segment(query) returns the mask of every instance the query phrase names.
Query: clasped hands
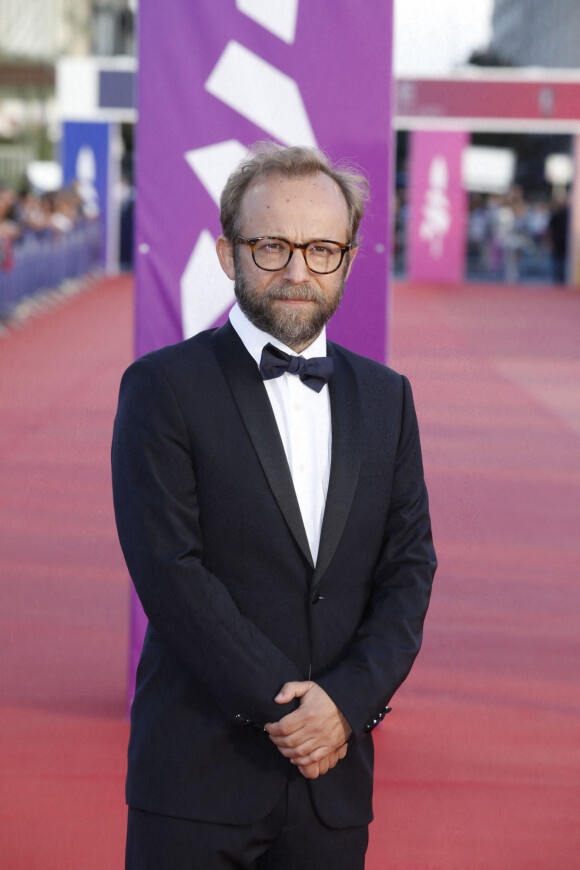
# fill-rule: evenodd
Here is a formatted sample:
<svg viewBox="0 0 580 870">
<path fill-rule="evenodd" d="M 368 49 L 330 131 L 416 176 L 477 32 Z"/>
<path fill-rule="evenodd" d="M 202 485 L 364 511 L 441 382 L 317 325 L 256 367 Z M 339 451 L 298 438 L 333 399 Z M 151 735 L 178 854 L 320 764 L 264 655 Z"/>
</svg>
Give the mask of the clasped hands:
<svg viewBox="0 0 580 870">
<path fill-rule="evenodd" d="M 327 693 L 317 684 L 311 681 L 285 683 L 275 699 L 278 704 L 287 704 L 295 698 L 300 698 L 300 707 L 276 722 L 266 724 L 265 729 L 280 752 L 294 764 L 305 778 L 314 779 L 332 769 L 347 754 L 347 743 L 351 730 L 346 719 Z"/>
</svg>

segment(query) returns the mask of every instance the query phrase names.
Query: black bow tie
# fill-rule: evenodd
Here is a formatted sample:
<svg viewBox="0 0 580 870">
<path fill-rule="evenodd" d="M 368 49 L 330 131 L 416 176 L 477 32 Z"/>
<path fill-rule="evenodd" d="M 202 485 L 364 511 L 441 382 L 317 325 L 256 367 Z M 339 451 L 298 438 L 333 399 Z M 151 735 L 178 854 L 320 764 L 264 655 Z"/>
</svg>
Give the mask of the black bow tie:
<svg viewBox="0 0 580 870">
<path fill-rule="evenodd" d="M 305 358 L 301 356 L 295 356 L 287 354 L 269 343 L 263 348 L 260 364 L 260 372 L 264 380 L 276 378 L 287 372 L 291 374 L 297 374 L 305 385 L 319 393 L 332 375 L 334 370 L 334 364 L 332 359 L 328 357 Z"/>
</svg>

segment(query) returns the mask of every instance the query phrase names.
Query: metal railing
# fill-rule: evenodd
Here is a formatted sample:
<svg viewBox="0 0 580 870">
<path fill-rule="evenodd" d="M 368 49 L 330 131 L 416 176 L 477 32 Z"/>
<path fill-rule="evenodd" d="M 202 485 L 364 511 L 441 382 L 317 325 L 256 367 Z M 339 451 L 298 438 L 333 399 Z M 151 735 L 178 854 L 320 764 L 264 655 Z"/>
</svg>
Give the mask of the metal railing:
<svg viewBox="0 0 580 870">
<path fill-rule="evenodd" d="M 98 266 L 101 254 L 100 224 L 96 221 L 79 224 L 63 236 L 42 238 L 32 233 L 14 244 L 14 264 L 9 271 L 0 271 L 0 318 L 7 319 L 12 310 L 21 300 L 38 292 L 57 287 L 65 281 L 87 273 Z"/>
</svg>

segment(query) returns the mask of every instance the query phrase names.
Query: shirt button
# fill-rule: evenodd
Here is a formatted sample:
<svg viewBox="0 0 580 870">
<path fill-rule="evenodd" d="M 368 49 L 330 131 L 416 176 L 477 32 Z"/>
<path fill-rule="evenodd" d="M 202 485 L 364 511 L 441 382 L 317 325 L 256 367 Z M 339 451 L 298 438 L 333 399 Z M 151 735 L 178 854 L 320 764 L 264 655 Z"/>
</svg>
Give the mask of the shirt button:
<svg viewBox="0 0 580 870">
<path fill-rule="evenodd" d="M 294 410 L 298 412 L 301 411 L 302 407 L 299 403 L 295 403 L 294 406 Z"/>
</svg>

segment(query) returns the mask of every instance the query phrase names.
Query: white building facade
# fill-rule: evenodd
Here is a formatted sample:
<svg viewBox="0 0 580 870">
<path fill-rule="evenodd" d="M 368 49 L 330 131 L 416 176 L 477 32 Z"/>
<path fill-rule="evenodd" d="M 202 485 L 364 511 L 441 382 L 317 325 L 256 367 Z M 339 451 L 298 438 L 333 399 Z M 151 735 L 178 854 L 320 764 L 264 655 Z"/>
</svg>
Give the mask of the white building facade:
<svg viewBox="0 0 580 870">
<path fill-rule="evenodd" d="M 48 62 L 52 62 L 60 56 L 113 55 L 134 55 L 134 15 L 137 5 L 136 0 L 0 0 L 0 55 L 6 57 Z"/>
</svg>

